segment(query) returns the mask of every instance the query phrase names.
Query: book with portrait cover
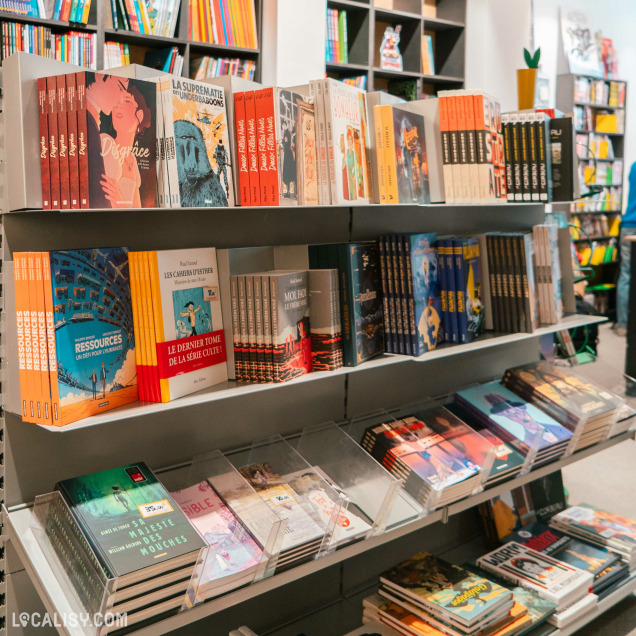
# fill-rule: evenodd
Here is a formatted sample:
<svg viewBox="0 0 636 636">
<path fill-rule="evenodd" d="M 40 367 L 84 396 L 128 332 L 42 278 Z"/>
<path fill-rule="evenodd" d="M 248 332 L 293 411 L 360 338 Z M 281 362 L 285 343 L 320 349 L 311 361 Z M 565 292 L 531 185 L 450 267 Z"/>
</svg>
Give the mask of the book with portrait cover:
<svg viewBox="0 0 636 636">
<path fill-rule="evenodd" d="M 273 382 L 284 382 L 310 372 L 312 367 L 310 325 L 308 271 L 299 271 L 271 272 L 269 277 L 272 345 L 273 373 Z"/>
<path fill-rule="evenodd" d="M 278 161 L 278 176 L 279 184 L 278 189 L 280 205 L 295 205 L 299 204 L 298 171 L 298 153 L 297 127 L 299 112 L 299 102 L 304 101 L 301 95 L 286 89 L 278 89 L 274 91 L 277 153 Z"/>
<path fill-rule="evenodd" d="M 165 402 L 214 385 L 227 380 L 226 347 L 223 326 L 216 253 L 215 248 L 196 248 L 187 250 L 169 250 L 133 253 L 148 270 L 149 283 L 147 303 L 151 313 L 148 317 L 150 336 L 149 342 L 156 347 L 156 354 L 152 359 L 157 368 L 152 370 L 150 381 L 156 384 L 154 396 L 146 399 Z"/>
<path fill-rule="evenodd" d="M 77 120 L 79 155 L 80 201 L 81 207 L 98 208 L 149 208 L 157 206 L 156 129 L 156 88 L 155 83 L 85 71 L 75 74 L 78 103 Z M 81 195 L 83 177 L 88 179 L 88 196 L 86 202 Z M 86 144 L 86 160 L 82 152 L 83 139 Z"/>
<path fill-rule="evenodd" d="M 537 592 L 541 596 L 557 604 L 557 612 L 587 595 L 594 579 L 591 573 L 583 571 L 564 562 L 512 541 L 499 548 L 477 559 L 477 565 L 513 583 Z"/>
<path fill-rule="evenodd" d="M 369 135 L 366 111 L 365 92 L 357 88 L 329 78 L 321 81 L 323 86 L 327 129 L 326 137 L 328 149 L 332 203 L 341 205 L 354 204 L 368 204 L 372 196 L 370 168 L 368 155 L 369 149 Z"/>
<path fill-rule="evenodd" d="M 231 155 L 225 91 L 222 87 L 183 78 L 172 77 L 160 84 L 163 102 L 163 110 L 170 184 L 178 180 L 180 207 L 232 207 L 235 203 L 232 163 L 234 159 Z"/>
<path fill-rule="evenodd" d="M 138 400 L 137 374 L 135 358 L 135 339 L 131 301 L 127 248 L 100 248 L 50 252 L 50 283 L 52 294 L 59 403 L 57 424 L 64 425 L 109 409 Z M 55 382 L 55 374 L 50 372 L 51 380 Z"/>
<path fill-rule="evenodd" d="M 56 486 L 68 504 L 75 519 L 84 533 L 108 578 L 119 578 L 118 587 L 134 583 L 172 569 L 194 563 L 205 544 L 171 496 L 143 461 L 61 481 Z"/>
<path fill-rule="evenodd" d="M 508 589 L 479 575 L 470 572 L 459 566 L 449 563 L 426 552 L 421 552 L 379 575 L 381 585 L 434 615 L 448 618 L 468 627 L 483 620 L 487 616 L 512 604 L 512 595 Z"/>
</svg>

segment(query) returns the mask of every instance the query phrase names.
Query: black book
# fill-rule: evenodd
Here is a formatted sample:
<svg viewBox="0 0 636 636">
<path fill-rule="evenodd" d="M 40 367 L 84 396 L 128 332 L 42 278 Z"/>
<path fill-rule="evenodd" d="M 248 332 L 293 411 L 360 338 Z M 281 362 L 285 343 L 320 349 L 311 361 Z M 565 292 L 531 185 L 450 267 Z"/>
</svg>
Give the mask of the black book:
<svg viewBox="0 0 636 636">
<path fill-rule="evenodd" d="M 550 146 L 552 166 L 553 201 L 557 202 L 561 201 L 568 202 L 577 199 L 577 171 L 576 167 L 577 159 L 575 149 L 575 140 L 573 119 L 566 117 L 549 120 L 550 136 Z"/>
</svg>

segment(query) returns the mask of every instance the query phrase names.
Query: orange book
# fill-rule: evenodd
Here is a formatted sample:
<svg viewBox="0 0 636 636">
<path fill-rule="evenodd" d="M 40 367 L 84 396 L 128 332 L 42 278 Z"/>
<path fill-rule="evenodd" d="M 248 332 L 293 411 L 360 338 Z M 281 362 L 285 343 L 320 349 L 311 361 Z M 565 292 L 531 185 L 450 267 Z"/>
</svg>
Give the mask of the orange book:
<svg viewBox="0 0 636 636">
<path fill-rule="evenodd" d="M 36 297 L 37 321 L 37 330 L 38 344 L 40 359 L 40 369 L 42 392 L 42 412 L 43 424 L 49 425 L 53 424 L 52 415 L 50 381 L 49 370 L 45 307 L 44 295 L 43 260 L 41 251 L 34 254 L 35 263 L 36 281 L 35 295 Z"/>
<path fill-rule="evenodd" d="M 378 104 L 374 108 L 374 132 L 376 148 L 375 149 L 377 160 L 377 174 L 376 176 L 378 185 L 379 203 L 383 204 L 386 203 L 386 169 L 384 161 L 384 146 L 383 123 L 381 113 L 378 109 L 382 107 Z"/>
<path fill-rule="evenodd" d="M 457 124 L 459 147 L 460 202 L 465 203 L 470 203 L 470 173 L 468 159 L 468 141 L 466 115 L 466 101 L 464 95 L 460 94 L 452 98 L 455 102 L 457 118 Z"/>
<path fill-rule="evenodd" d="M 204 9 L 206 24 L 206 29 L 207 37 L 208 41 L 214 40 L 214 32 L 212 20 L 212 14 L 209 2 L 202 2 Z"/>
<path fill-rule="evenodd" d="M 129 264 L 133 318 L 133 326 L 135 338 L 135 357 L 137 369 L 139 396 L 140 400 L 144 401 L 148 401 L 148 383 L 146 375 L 146 353 L 144 343 L 142 313 L 142 304 L 140 294 L 139 273 L 137 259 L 137 252 L 129 252 Z"/>
<path fill-rule="evenodd" d="M 223 28 L 223 23 L 220 4 L 222 0 L 208 0 L 212 3 L 213 1 L 213 7 L 215 18 L 215 22 L 217 26 L 218 37 L 215 43 L 218 44 L 224 44 L 226 45 L 230 43 L 226 40 Z"/>
<path fill-rule="evenodd" d="M 55 336 L 55 323 L 51 279 L 50 257 L 48 252 L 42 252 L 43 294 L 44 298 L 46 333 L 48 360 L 49 379 L 51 399 L 51 416 L 52 424 L 56 425 L 60 425 L 60 410 L 58 377 L 57 356 Z"/>
<path fill-rule="evenodd" d="M 440 130 L 442 146 L 443 171 L 444 177 L 445 203 L 449 204 L 454 202 L 454 193 L 452 175 L 452 167 L 450 142 L 451 144 L 448 114 L 448 97 L 443 96 L 439 96 L 438 100 L 440 121 Z"/>
<path fill-rule="evenodd" d="M 27 252 L 27 259 L 28 277 L 29 293 L 29 308 L 30 334 L 32 358 L 33 394 L 34 402 L 34 415 L 35 423 L 40 424 L 44 424 L 43 409 L 43 400 L 42 381 L 40 367 L 40 359 L 38 334 L 36 280 L 36 271 L 35 254 L 31 252 Z"/>
<path fill-rule="evenodd" d="M 393 109 L 391 105 L 383 105 L 379 106 L 382 124 L 383 146 L 385 173 L 386 203 L 391 204 L 399 203 L 399 199 L 395 150 L 395 140 L 393 118 Z"/>
<path fill-rule="evenodd" d="M 158 344 L 165 342 L 164 326 L 160 296 L 161 293 L 159 280 L 157 251 L 148 252 L 149 271 L 152 301 L 152 312 L 154 317 L 155 335 L 155 342 Z M 169 379 L 160 379 L 157 373 L 161 402 L 170 402 Z M 155 360 L 156 358 L 156 349 L 155 351 Z"/>
<path fill-rule="evenodd" d="M 142 270 L 143 274 L 142 278 L 144 287 L 142 296 L 144 300 L 144 308 L 147 324 L 147 332 L 148 364 L 151 387 L 150 391 L 153 402 L 161 402 L 156 346 L 155 327 L 155 320 L 153 312 L 152 292 L 150 278 L 149 257 L 149 253 L 145 251 L 140 253 Z"/>
<path fill-rule="evenodd" d="M 199 37 L 200 41 L 206 42 L 210 42 L 209 35 L 206 30 L 205 20 L 204 3 L 203 1 L 199 0 L 199 2 L 195 4 L 195 8 L 198 3 L 198 13 L 199 33 Z"/>
<path fill-rule="evenodd" d="M 249 16 L 248 20 L 249 24 L 250 42 L 250 48 L 257 48 L 258 46 L 257 34 L 256 21 L 256 15 L 254 3 L 254 0 L 247 0 L 249 7 Z"/>
<path fill-rule="evenodd" d="M 458 122 L 457 109 L 457 98 L 453 95 L 447 95 L 447 104 L 448 120 L 450 139 L 451 163 L 454 203 L 463 203 L 462 192 L 462 181 L 460 161 L 460 146 Z"/>
<path fill-rule="evenodd" d="M 33 422 L 33 409 L 30 371 L 27 370 L 27 356 L 31 356 L 30 333 L 30 317 L 28 279 L 25 254 L 16 252 L 13 256 L 14 268 L 14 285 L 17 327 L 18 360 L 21 409 L 21 415 L 24 422 Z M 28 364 L 32 368 L 32 361 Z"/>
</svg>

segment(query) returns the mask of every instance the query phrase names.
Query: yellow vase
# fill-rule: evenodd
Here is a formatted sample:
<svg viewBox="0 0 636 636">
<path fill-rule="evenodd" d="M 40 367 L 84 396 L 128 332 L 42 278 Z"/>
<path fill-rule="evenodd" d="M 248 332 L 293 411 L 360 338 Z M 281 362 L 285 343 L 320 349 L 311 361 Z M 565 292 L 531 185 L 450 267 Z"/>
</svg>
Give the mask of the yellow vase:
<svg viewBox="0 0 636 636">
<path fill-rule="evenodd" d="M 518 106 L 519 110 L 532 109 L 534 106 L 535 91 L 537 71 L 536 68 L 517 69 L 518 99 Z"/>
</svg>

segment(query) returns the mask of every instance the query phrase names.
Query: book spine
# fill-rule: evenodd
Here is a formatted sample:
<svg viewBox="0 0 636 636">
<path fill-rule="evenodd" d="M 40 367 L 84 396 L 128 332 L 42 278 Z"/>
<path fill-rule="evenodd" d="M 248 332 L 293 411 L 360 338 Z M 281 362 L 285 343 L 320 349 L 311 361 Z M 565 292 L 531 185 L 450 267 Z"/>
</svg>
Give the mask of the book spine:
<svg viewBox="0 0 636 636">
<path fill-rule="evenodd" d="M 512 256 L 514 268 L 514 283 L 517 312 L 517 331 L 522 332 L 527 332 L 530 317 L 525 310 L 524 287 L 523 280 L 522 262 L 520 248 L 520 243 L 522 236 L 514 234 L 510 238 L 512 252 Z"/>
<path fill-rule="evenodd" d="M 153 267 L 154 253 L 146 250 L 143 254 L 143 259 L 145 287 L 145 294 L 147 299 L 149 331 L 150 359 L 152 378 L 153 395 L 156 402 L 170 401 L 169 392 L 167 396 L 163 396 L 159 373 L 159 367 L 157 353 L 157 343 L 163 341 L 158 339 L 159 333 L 163 334 L 163 329 L 160 330 L 158 325 L 159 317 L 156 312 L 157 304 L 161 303 L 160 294 L 160 290 L 158 286 L 159 280 L 154 280 L 157 273 Z M 163 397 L 167 397 L 166 401 Z"/>
<path fill-rule="evenodd" d="M 446 270 L 445 249 L 441 241 L 438 240 L 436 248 L 439 278 L 439 287 L 441 302 L 443 334 L 439 342 L 450 342 L 449 336 L 450 332 L 450 327 L 448 311 L 448 287 L 447 278 L 448 274 Z"/>
<path fill-rule="evenodd" d="M 523 192 L 523 201 L 530 201 L 532 197 L 531 177 L 530 174 L 531 170 L 529 140 L 529 126 L 527 126 L 526 114 L 519 114 L 519 123 L 518 121 L 520 143 L 521 165 L 521 176 Z"/>
<path fill-rule="evenodd" d="M 470 170 L 468 154 L 468 136 L 466 110 L 466 103 L 469 97 L 459 93 L 454 99 L 456 105 L 459 148 L 459 172 L 461 179 L 461 198 L 462 202 L 471 203 L 470 186 Z"/>
<path fill-rule="evenodd" d="M 38 344 L 40 359 L 40 368 L 42 391 L 42 412 L 43 424 L 48 425 L 53 425 L 49 366 L 48 345 L 46 323 L 46 310 L 44 296 L 44 285 L 43 260 L 41 251 L 34 254 L 36 273 L 35 289 L 37 313 L 37 330 Z"/>
<path fill-rule="evenodd" d="M 527 333 L 531 333 L 537 328 L 536 294 L 532 261 L 533 259 L 533 237 L 529 232 L 519 236 L 519 245 L 522 279 L 522 289 L 524 304 L 525 327 Z"/>
<path fill-rule="evenodd" d="M 70 207 L 73 209 L 80 209 L 80 203 L 79 168 L 78 143 L 77 99 L 74 73 L 65 76 L 66 84 L 67 110 L 67 119 L 68 129 L 67 133 L 68 143 L 69 185 L 69 193 Z"/>
<path fill-rule="evenodd" d="M 40 161 L 42 188 L 42 205 L 43 209 L 51 209 L 51 184 L 49 166 L 49 148 L 48 125 L 48 104 L 47 97 L 46 78 L 38 78 L 37 83 L 40 144 Z"/>
<path fill-rule="evenodd" d="M 250 194 L 249 171 L 247 145 L 246 124 L 245 97 L 245 92 L 239 92 L 234 95 L 234 103 L 235 125 L 237 155 L 239 178 L 239 201 L 241 206 L 250 206 Z"/>
<path fill-rule="evenodd" d="M 32 360 L 27 366 L 27 359 L 32 356 L 30 340 L 30 318 L 28 280 L 25 253 L 15 252 L 13 256 L 14 270 L 14 286 L 17 329 L 17 344 L 21 411 L 22 421 L 34 423 L 32 403 L 31 378 Z"/>
<path fill-rule="evenodd" d="M 321 205 L 331 205 L 331 191 L 329 185 L 329 174 L 328 151 L 326 132 L 326 125 L 325 106 L 323 94 L 323 87 L 321 81 L 316 80 L 309 85 L 314 86 L 315 96 L 315 104 L 317 127 L 317 147 L 319 154 L 319 168 L 318 172 L 319 176 L 319 183 L 320 201 Z"/>
<path fill-rule="evenodd" d="M 388 284 L 386 268 L 386 257 L 384 249 L 384 237 L 380 236 L 377 241 L 380 260 L 381 277 L 383 293 L 383 312 L 385 335 L 386 340 L 387 352 L 392 353 L 393 351 L 393 342 L 392 338 L 393 328 L 391 321 L 391 315 L 389 309 L 389 303 L 388 298 L 389 294 L 388 289 Z"/>
<path fill-rule="evenodd" d="M 451 204 L 455 202 L 454 197 L 454 190 L 452 170 L 451 149 L 451 144 L 448 114 L 448 97 L 440 95 L 438 99 L 440 120 L 440 129 L 444 180 L 445 200 L 446 204 Z"/>
<path fill-rule="evenodd" d="M 402 316 L 402 324 L 404 337 L 405 351 L 406 355 L 414 355 L 411 342 L 411 316 L 406 282 L 407 274 L 403 241 L 400 235 L 395 235 L 396 257 L 398 271 L 399 291 Z"/>
<path fill-rule="evenodd" d="M 278 145 L 276 137 L 276 122 L 275 124 L 276 110 L 274 100 L 275 95 L 273 88 L 266 88 L 265 93 L 264 104 L 266 141 L 268 192 L 269 206 L 280 206 L 279 196 L 280 194 L 279 181 L 278 152 Z"/>
<path fill-rule="evenodd" d="M 274 205 L 270 198 L 270 176 L 268 166 L 267 133 L 266 122 L 267 124 L 267 108 L 266 101 L 268 92 L 273 94 L 272 89 L 262 89 L 255 92 L 255 107 L 256 127 L 258 158 L 260 193 L 260 204 L 266 206 Z"/>
<path fill-rule="evenodd" d="M 395 234 L 391 234 L 388 238 L 389 244 L 389 253 L 391 276 L 393 291 L 393 296 L 395 311 L 395 320 L 397 335 L 398 353 L 405 355 L 407 351 L 406 342 L 406 334 L 404 328 L 401 291 L 398 258 L 397 238 Z"/>
<path fill-rule="evenodd" d="M 330 83 L 328 79 L 325 80 L 318 80 L 319 85 L 322 85 L 324 109 L 323 107 L 325 122 L 325 134 L 327 157 L 327 183 L 330 193 L 330 200 L 332 204 L 338 204 L 341 198 L 340 195 L 342 191 L 338 186 L 338 182 L 336 173 L 334 141 L 333 136 L 333 116 L 331 100 L 331 92 Z"/>
<path fill-rule="evenodd" d="M 469 169 L 469 198 L 472 203 L 480 203 L 479 170 L 477 160 L 477 135 L 474 106 L 474 94 L 468 94 L 463 97 L 466 123 L 467 147 L 467 161 Z"/>
<path fill-rule="evenodd" d="M 458 303 L 456 277 L 454 264 L 453 239 L 444 239 L 445 246 L 446 266 L 448 289 L 448 308 L 450 327 L 451 342 L 455 344 L 459 343 L 459 328 Z"/>
<path fill-rule="evenodd" d="M 448 115 L 450 138 L 451 161 L 453 192 L 453 202 L 456 204 L 464 202 L 462 195 L 462 179 L 460 157 L 460 138 L 458 126 L 457 107 L 457 103 L 458 99 L 454 91 L 449 91 L 448 102 Z"/>
<path fill-rule="evenodd" d="M 380 106 L 383 135 L 383 146 L 385 170 L 385 178 L 386 204 L 392 204 L 399 203 L 399 197 L 397 177 L 397 171 L 395 151 L 395 140 L 393 116 L 393 108 L 389 105 Z"/>
<path fill-rule="evenodd" d="M 512 154 L 511 125 L 509 115 L 505 114 L 502 117 L 504 148 L 504 156 L 506 179 L 507 201 L 514 201 L 515 194 L 514 185 L 514 171 L 512 159 Z"/>
<path fill-rule="evenodd" d="M 81 209 L 85 209 L 90 207 L 89 193 L 89 173 L 88 150 L 88 131 L 86 101 L 86 77 L 83 72 L 75 73 L 75 89 L 77 100 L 77 109 L 76 114 L 77 120 L 78 158 L 79 192 L 79 204 Z"/>
<path fill-rule="evenodd" d="M 248 347 L 250 367 L 250 381 L 254 383 L 259 383 L 259 377 L 256 330 L 256 322 L 254 300 L 254 288 L 252 275 L 245 275 L 245 287 L 247 316 L 248 338 Z"/>
<path fill-rule="evenodd" d="M 505 164 L 503 140 L 503 132 L 501 120 L 501 108 L 499 102 L 493 100 L 493 111 L 494 115 L 493 120 L 493 146 L 495 169 L 495 178 L 497 203 L 504 203 L 507 199 L 507 188 L 505 170 Z"/>
<path fill-rule="evenodd" d="M 393 270 L 390 239 L 389 235 L 383 235 L 382 240 L 384 246 L 385 264 L 387 283 L 386 291 L 388 298 L 389 316 L 391 327 L 391 348 L 393 353 L 400 353 L 400 340 L 397 319 L 394 281 L 393 274 Z"/>
<path fill-rule="evenodd" d="M 154 402 L 160 402 L 161 400 L 158 384 L 158 376 L 156 356 L 156 346 L 154 332 L 154 319 L 152 309 L 152 302 L 150 288 L 149 266 L 147 252 L 138 252 L 138 259 L 140 294 L 142 305 L 142 314 L 143 334 L 146 351 L 146 368 L 148 387 L 148 399 Z"/>
<path fill-rule="evenodd" d="M 374 106 L 374 131 L 376 146 L 376 155 L 378 194 L 378 201 L 381 205 L 387 203 L 386 179 L 385 151 L 384 146 L 383 123 L 381 106 Z"/>
<path fill-rule="evenodd" d="M 490 293 L 490 299 L 492 319 L 492 327 L 495 332 L 499 332 L 502 331 L 500 324 L 499 301 L 496 282 L 496 268 L 494 256 L 494 248 L 492 235 L 486 233 L 486 247 L 488 270 Z"/>
<path fill-rule="evenodd" d="M 176 151 L 174 127 L 174 111 L 172 83 L 173 80 L 161 81 L 162 108 L 164 121 L 165 158 L 168 174 L 168 179 L 170 190 L 170 208 L 177 208 L 181 207 L 180 189 Z"/>
<path fill-rule="evenodd" d="M 411 350 L 413 356 L 421 356 L 425 351 L 419 345 L 418 326 L 416 322 L 416 313 L 415 300 L 413 288 L 411 252 L 411 244 L 409 235 L 403 235 L 401 239 L 403 244 L 405 271 L 406 291 L 406 296 L 408 301 L 409 323 L 409 330 Z"/>
<path fill-rule="evenodd" d="M 138 274 L 136 252 L 128 252 L 129 261 L 130 283 L 134 336 L 135 334 L 135 357 L 137 372 L 139 399 L 143 401 L 147 400 L 147 384 L 145 376 L 145 349 L 142 344 L 143 340 L 142 332 L 141 305 Z"/>
<path fill-rule="evenodd" d="M 237 276 L 232 276 L 230 279 L 231 305 L 232 315 L 232 324 L 233 344 L 234 356 L 235 378 L 238 382 L 242 381 L 242 362 L 240 346 L 240 322 L 239 311 L 238 288 L 238 283 Z"/>
<path fill-rule="evenodd" d="M 256 351 L 258 378 L 258 383 L 265 383 L 266 379 L 265 364 L 264 338 L 262 300 L 262 289 L 261 276 L 257 274 L 252 276 L 252 280 L 254 300 L 255 331 L 256 339 Z"/>
<path fill-rule="evenodd" d="M 254 91 L 248 91 L 244 94 L 246 126 L 247 153 L 249 176 L 249 205 L 254 206 L 261 205 L 260 184 L 259 157 L 257 138 L 257 123 L 255 111 L 255 95 Z"/>
<path fill-rule="evenodd" d="M 157 200 L 160 207 L 165 208 L 169 207 L 170 201 L 170 186 L 168 176 L 168 171 L 165 154 L 165 138 L 164 119 L 162 94 L 160 84 L 160 78 L 156 78 L 156 148 L 157 188 Z"/>
<path fill-rule="evenodd" d="M 269 275 L 265 274 L 261 276 L 262 305 L 263 311 L 263 330 L 264 352 L 264 364 L 265 382 L 269 383 L 273 382 L 273 359 L 272 348 L 273 344 L 272 337 L 271 300 L 270 279 Z"/>
<path fill-rule="evenodd" d="M 525 123 L 529 145 L 530 172 L 531 192 L 531 201 L 540 201 L 539 166 L 539 160 L 537 144 L 538 126 L 538 119 L 532 114 L 528 114 Z"/>
<path fill-rule="evenodd" d="M 29 300 L 29 318 L 32 359 L 33 388 L 35 424 L 44 424 L 43 385 L 40 363 L 40 346 L 38 328 L 38 314 L 39 308 L 37 302 L 38 301 L 37 290 L 38 282 L 36 278 L 36 253 L 28 251 L 27 255 Z"/>
<path fill-rule="evenodd" d="M 281 378 L 279 364 L 276 353 L 277 353 L 278 343 L 280 339 L 279 327 L 278 304 L 279 281 L 277 276 L 270 276 L 270 280 L 269 284 L 270 288 L 271 330 L 272 328 L 272 370 L 273 382 L 277 383 L 282 381 Z"/>
<path fill-rule="evenodd" d="M 239 311 L 241 342 L 241 349 L 242 371 L 241 377 L 243 382 L 252 382 L 250 358 L 249 353 L 248 318 L 247 309 L 247 302 L 245 276 L 239 275 L 237 279 Z"/>
<path fill-rule="evenodd" d="M 550 159 L 547 154 L 547 129 L 546 120 L 543 114 L 539 114 L 535 122 L 535 130 L 539 172 L 539 200 L 543 202 L 547 202 L 551 200 L 551 196 L 549 178 L 549 163 Z"/>
<path fill-rule="evenodd" d="M 466 299 L 466 282 L 465 278 L 464 239 L 452 239 L 454 276 L 456 285 L 456 309 L 458 321 L 458 340 L 460 344 L 464 344 L 468 342 Z"/>
<path fill-rule="evenodd" d="M 505 286 L 504 291 L 508 290 L 506 296 L 508 302 L 509 320 L 509 329 L 510 333 L 514 333 L 518 331 L 519 320 L 517 307 L 515 278 L 514 261 L 512 251 L 512 237 L 509 235 L 502 235 L 503 260 L 505 268 Z"/>
<path fill-rule="evenodd" d="M 510 117 L 510 126 L 512 146 L 512 159 L 513 173 L 514 195 L 514 201 L 523 201 L 523 187 L 522 170 L 521 147 L 520 129 L 519 118 L 517 114 L 512 114 Z"/>
<path fill-rule="evenodd" d="M 343 340 L 343 360 L 344 366 L 351 367 L 356 365 L 357 358 L 356 351 L 355 324 L 354 301 L 353 303 L 354 290 L 351 272 L 351 265 L 349 255 L 349 251 L 352 246 L 344 244 L 336 246 L 339 275 L 339 285 Z"/>
<path fill-rule="evenodd" d="M 49 164 L 51 184 L 51 209 L 61 209 L 61 190 L 59 148 L 58 123 L 58 110 L 56 76 L 46 77 L 48 101 Z"/>
</svg>

